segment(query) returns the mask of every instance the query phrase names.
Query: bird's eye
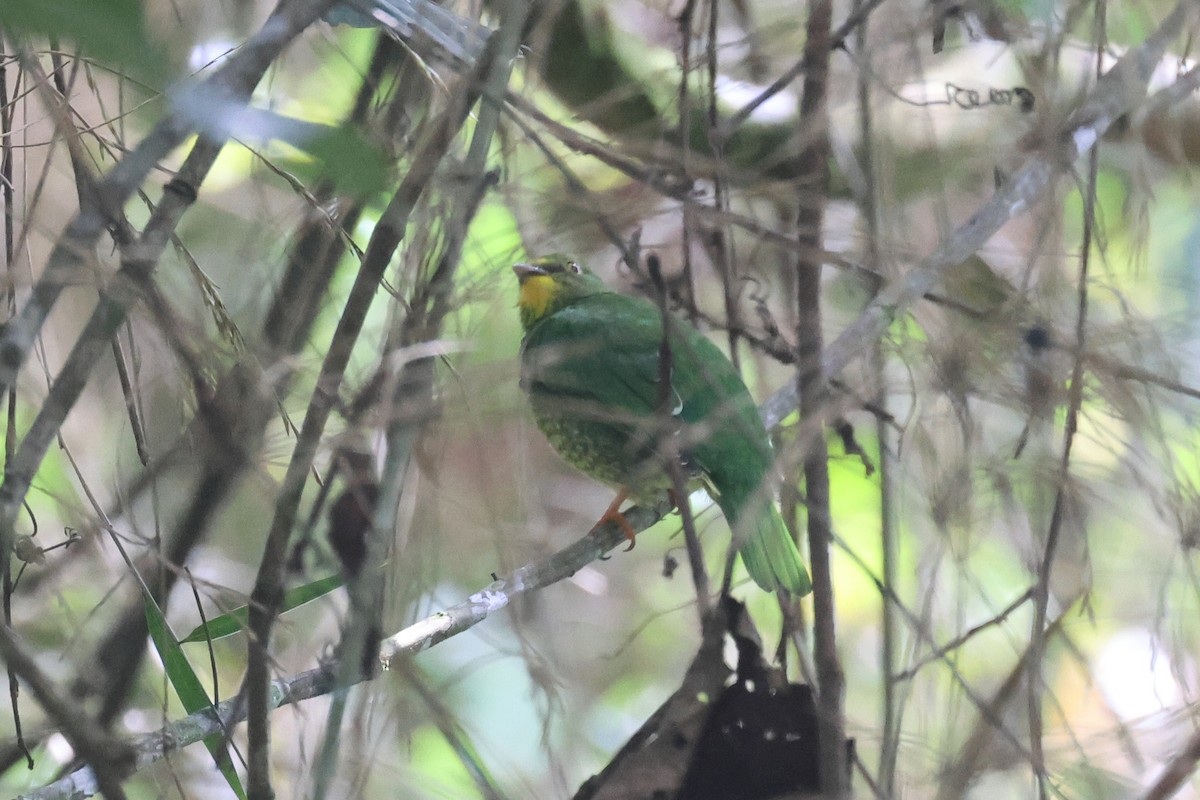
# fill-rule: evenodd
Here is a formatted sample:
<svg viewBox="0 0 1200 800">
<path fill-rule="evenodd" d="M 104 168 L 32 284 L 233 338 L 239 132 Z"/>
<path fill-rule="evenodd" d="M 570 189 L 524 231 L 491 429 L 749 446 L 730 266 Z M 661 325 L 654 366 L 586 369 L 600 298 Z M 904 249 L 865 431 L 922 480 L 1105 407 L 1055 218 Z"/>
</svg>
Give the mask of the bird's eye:
<svg viewBox="0 0 1200 800">
<path fill-rule="evenodd" d="M 575 274 L 581 274 L 582 270 L 581 266 L 576 262 L 571 261 L 567 263 L 568 268 Z"/>
</svg>

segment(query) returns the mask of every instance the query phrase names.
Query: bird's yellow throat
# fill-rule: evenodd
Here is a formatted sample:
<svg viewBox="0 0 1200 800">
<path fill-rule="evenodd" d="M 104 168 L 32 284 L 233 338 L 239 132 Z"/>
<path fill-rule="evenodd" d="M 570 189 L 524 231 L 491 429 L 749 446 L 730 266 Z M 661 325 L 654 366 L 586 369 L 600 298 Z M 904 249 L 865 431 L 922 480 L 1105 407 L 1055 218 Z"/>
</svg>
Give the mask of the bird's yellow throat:
<svg viewBox="0 0 1200 800">
<path fill-rule="evenodd" d="M 531 320 L 535 320 L 541 317 L 559 290 L 558 286 L 553 278 L 548 275 L 533 275 L 521 281 L 519 291 L 518 306 L 522 313 L 522 317 Z"/>
</svg>

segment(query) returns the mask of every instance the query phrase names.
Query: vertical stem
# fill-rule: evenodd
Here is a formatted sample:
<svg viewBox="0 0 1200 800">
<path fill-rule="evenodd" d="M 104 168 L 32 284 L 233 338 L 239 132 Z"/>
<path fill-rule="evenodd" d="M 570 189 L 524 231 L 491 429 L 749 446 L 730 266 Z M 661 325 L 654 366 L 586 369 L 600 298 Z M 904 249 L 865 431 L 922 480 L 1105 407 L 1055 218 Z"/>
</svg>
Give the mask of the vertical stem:
<svg viewBox="0 0 1200 800">
<path fill-rule="evenodd" d="M 1090 248 L 1093 240 L 1099 143 L 1089 151 L 1088 173 L 1085 189 L 1082 238 L 1077 286 L 1077 314 L 1074 349 L 1075 355 L 1068 395 L 1068 405 L 1064 428 L 1064 437 L 1055 497 L 1044 550 L 1034 590 L 1034 617 L 1029 650 L 1028 707 L 1031 760 L 1039 799 L 1044 800 L 1048 796 L 1047 773 L 1044 760 L 1042 707 L 1041 702 L 1044 689 L 1043 664 L 1050 577 L 1060 538 L 1064 515 L 1072 449 L 1082 402 L 1084 370 L 1083 356 L 1086 340 Z M 1096 79 L 1101 77 L 1105 50 L 1106 6 L 1104 0 L 1099 0 L 1096 7 L 1095 32 Z"/>
<path fill-rule="evenodd" d="M 4 211 L 4 245 L 5 267 L 8 274 L 6 293 L 8 318 L 16 313 L 15 279 L 13 275 L 16 254 L 14 225 L 13 154 L 14 143 L 12 139 L 14 110 L 11 106 L 7 86 L 6 55 L 0 50 L 0 195 L 3 199 Z M 11 666 L 7 666 L 10 699 L 17 748 L 24 756 L 29 769 L 34 769 L 34 762 L 24 739 L 18 702 L 19 688 L 17 677 Z M 16 382 L 6 391 L 7 409 L 4 446 L 5 466 L 11 461 L 15 452 L 16 432 Z M 2 572 L 3 625 L 12 626 L 12 596 L 14 589 L 11 558 L 5 557 L 0 568 Z"/>
<path fill-rule="evenodd" d="M 702 625 L 708 619 L 711 608 L 709 578 L 704 564 L 703 553 L 696 530 L 685 479 L 682 469 L 675 433 L 677 422 L 673 414 L 674 394 L 672 378 L 674 368 L 671 341 L 672 319 L 668 311 L 666 289 L 659 258 L 651 253 L 647 260 L 647 270 L 654 288 L 662 325 L 658 367 L 658 382 L 659 386 L 657 436 L 662 443 L 664 465 L 670 477 L 674 499 L 680 513 L 689 561 L 697 596 L 697 605 Z"/>
<path fill-rule="evenodd" d="M 896 677 L 896 654 L 899 643 L 899 632 L 893 598 L 897 592 L 896 572 L 897 550 L 895 494 L 893 477 L 895 465 L 889 445 L 891 431 L 886 420 L 881 415 L 876 422 L 877 439 L 879 444 L 879 464 L 881 511 L 880 531 L 882 558 L 882 579 L 886 592 L 881 594 L 881 630 L 882 640 L 880 669 L 882 682 L 883 732 L 877 778 L 883 797 L 894 796 L 895 769 L 900 737 L 900 719 L 898 689 Z M 878 344 L 874 351 L 875 372 L 881 382 L 877 400 L 881 409 L 886 409 L 886 392 L 882 383 L 886 362 Z"/>
<path fill-rule="evenodd" d="M 719 0 L 710 0 L 706 44 L 707 92 L 706 125 L 709 145 L 716 168 L 713 173 L 713 206 L 719 213 L 729 210 L 729 199 L 721 164 L 724 152 L 724 143 L 721 129 L 717 96 L 718 62 L 718 38 Z M 713 230 L 705 232 L 716 269 L 721 278 L 728 339 L 730 360 L 740 374 L 741 366 L 738 344 L 739 332 L 742 328 L 740 311 L 738 305 L 738 275 L 737 262 L 728 228 L 724 223 L 717 222 Z"/>
<path fill-rule="evenodd" d="M 800 118 L 805 145 L 801 153 L 799 210 L 797 216 L 797 237 L 800 255 L 797 272 L 797 298 L 798 384 L 802 430 L 809 432 L 802 464 L 807 498 L 807 526 L 813 582 L 814 652 L 818 681 L 818 707 L 821 763 L 820 780 L 822 793 L 831 799 L 848 796 L 848 775 L 843 728 L 843 676 L 836 647 L 835 614 L 830 560 L 831 524 L 827 452 L 824 435 L 825 379 L 822 369 L 823 338 L 821 328 L 820 292 L 823 212 L 828 183 L 828 125 L 826 96 L 832 10 L 831 0 L 809 0 L 806 42 L 803 57 L 806 66 Z"/>
<path fill-rule="evenodd" d="M 681 46 L 681 75 L 678 93 L 678 137 L 682 175 L 686 181 L 691 175 L 691 144 L 690 135 L 691 115 L 690 90 L 692 25 L 695 11 L 696 0 L 687 0 L 678 17 Z M 691 204 L 682 204 L 682 233 L 681 242 L 682 276 L 681 302 L 691 322 L 695 323 L 697 313 L 691 255 L 691 249 L 695 222 Z"/>
<path fill-rule="evenodd" d="M 895 465 L 889 445 L 890 429 L 887 419 L 888 396 L 885 375 L 887 363 L 881 340 L 876 340 L 872 346 L 871 369 L 877 383 L 874 402 L 879 414 L 876 418 L 876 436 L 879 448 L 881 575 L 884 590 L 880 595 L 881 650 L 879 667 L 882 686 L 882 734 L 877 772 L 878 794 L 883 797 L 894 797 L 895 772 L 900 728 L 896 674 L 896 653 L 898 645 L 897 616 L 892 598 L 896 595 L 896 514 L 893 477 Z M 860 148 L 859 158 L 863 179 L 859 203 L 866 230 L 865 245 L 867 266 L 877 274 L 882 274 L 879 223 L 874 155 L 870 88 L 873 71 L 867 19 L 865 15 L 855 34 L 856 51 L 864 66 L 858 70 L 857 100 Z M 854 0 L 855 13 L 859 13 L 866 4 L 861 0 Z"/>
</svg>

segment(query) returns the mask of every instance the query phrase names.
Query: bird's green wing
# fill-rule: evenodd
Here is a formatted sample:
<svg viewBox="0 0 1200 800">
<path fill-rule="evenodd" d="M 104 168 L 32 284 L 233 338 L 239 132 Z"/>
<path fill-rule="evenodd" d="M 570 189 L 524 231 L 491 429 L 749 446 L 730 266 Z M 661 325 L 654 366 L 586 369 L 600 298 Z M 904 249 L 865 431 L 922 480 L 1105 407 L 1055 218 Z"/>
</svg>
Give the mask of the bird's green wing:
<svg viewBox="0 0 1200 800">
<path fill-rule="evenodd" d="M 627 436 L 633 426 L 656 426 L 665 405 L 684 430 L 681 441 L 686 457 L 711 476 L 742 469 L 749 473 L 745 481 L 756 485 L 769 467 L 772 459 L 769 442 L 752 399 L 729 359 L 697 330 L 674 319 L 671 338 L 671 385 L 664 389 L 660 381 L 662 321 L 659 309 L 646 300 L 607 293 L 588 297 L 544 319 L 529 332 L 523 348 L 523 382 L 536 403 L 557 403 L 571 415 L 623 426 Z"/>
<path fill-rule="evenodd" d="M 657 310 L 647 301 L 606 293 L 588 297 L 546 318 L 530 330 L 523 346 L 523 380 L 530 393 L 577 404 L 594 404 L 596 414 L 633 419 L 653 415 L 658 408 L 662 392 L 658 381 L 661 323 Z"/>
</svg>

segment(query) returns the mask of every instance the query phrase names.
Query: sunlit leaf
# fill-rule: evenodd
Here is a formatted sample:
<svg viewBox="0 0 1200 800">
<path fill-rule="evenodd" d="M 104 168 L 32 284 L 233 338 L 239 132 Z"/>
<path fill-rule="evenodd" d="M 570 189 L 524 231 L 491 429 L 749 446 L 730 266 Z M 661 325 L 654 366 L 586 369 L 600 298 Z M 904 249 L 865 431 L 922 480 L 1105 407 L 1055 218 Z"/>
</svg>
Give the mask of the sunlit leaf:
<svg viewBox="0 0 1200 800">
<path fill-rule="evenodd" d="M 248 617 L 248 606 L 241 606 L 231 611 L 209 620 L 204 624 L 198 626 L 179 642 L 186 643 L 201 642 L 223 638 L 240 632 L 246 628 Z M 341 586 L 343 582 L 343 577 L 339 574 L 329 576 L 289 590 L 285 593 L 281 611 L 286 612 L 325 595 Z"/>
<path fill-rule="evenodd" d="M 168 679 L 188 714 L 212 707 L 212 702 L 157 605 L 147 597 L 145 607 L 149 633 L 162 662 Z M 214 735 L 204 740 L 217 766 L 236 795 L 244 799 L 246 795 L 220 736 Z"/>
<path fill-rule="evenodd" d="M 384 152 L 352 128 L 330 128 L 323 129 L 317 136 L 291 143 L 312 159 L 276 159 L 276 164 L 290 171 L 297 177 L 308 182 L 320 179 L 331 181 L 343 193 L 362 196 L 374 194 L 387 188 L 392 174 L 391 165 Z"/>
</svg>

